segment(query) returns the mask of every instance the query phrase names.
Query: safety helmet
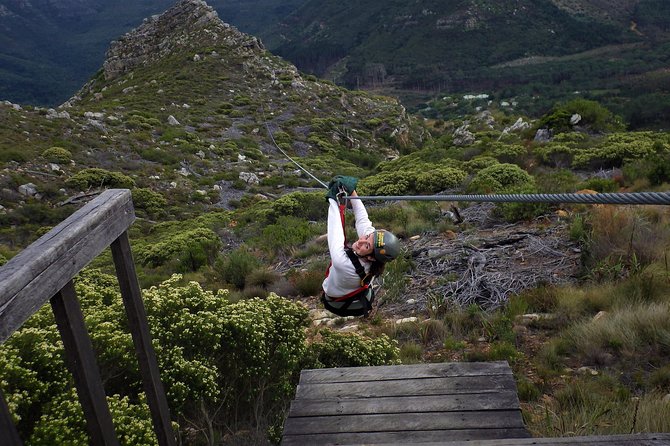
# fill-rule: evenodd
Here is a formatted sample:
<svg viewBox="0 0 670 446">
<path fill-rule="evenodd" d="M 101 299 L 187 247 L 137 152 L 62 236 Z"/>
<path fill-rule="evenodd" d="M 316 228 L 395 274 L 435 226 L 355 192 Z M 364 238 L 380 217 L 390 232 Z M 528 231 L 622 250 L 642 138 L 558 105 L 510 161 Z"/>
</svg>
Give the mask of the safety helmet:
<svg viewBox="0 0 670 446">
<path fill-rule="evenodd" d="M 391 261 L 399 255 L 400 251 L 400 244 L 398 238 L 390 232 L 382 229 L 382 230 L 374 230 L 373 255 L 376 260 L 383 263 Z"/>
</svg>

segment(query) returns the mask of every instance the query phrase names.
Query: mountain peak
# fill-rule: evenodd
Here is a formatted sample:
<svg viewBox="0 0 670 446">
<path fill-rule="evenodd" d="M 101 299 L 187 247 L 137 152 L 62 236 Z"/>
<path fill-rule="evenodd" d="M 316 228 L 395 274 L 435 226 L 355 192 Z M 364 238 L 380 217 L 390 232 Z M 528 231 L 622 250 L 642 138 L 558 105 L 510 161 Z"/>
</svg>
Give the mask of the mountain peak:
<svg viewBox="0 0 670 446">
<path fill-rule="evenodd" d="M 163 13 L 144 20 L 143 24 L 123 36 L 118 40 L 112 42 L 103 66 L 105 79 L 110 80 L 131 71 L 136 67 L 151 64 L 175 52 L 198 46 L 226 43 L 233 46 L 264 50 L 263 46 L 257 38 L 242 33 L 232 26 L 221 21 L 216 11 L 202 0 L 180 0 L 174 6 Z"/>
</svg>

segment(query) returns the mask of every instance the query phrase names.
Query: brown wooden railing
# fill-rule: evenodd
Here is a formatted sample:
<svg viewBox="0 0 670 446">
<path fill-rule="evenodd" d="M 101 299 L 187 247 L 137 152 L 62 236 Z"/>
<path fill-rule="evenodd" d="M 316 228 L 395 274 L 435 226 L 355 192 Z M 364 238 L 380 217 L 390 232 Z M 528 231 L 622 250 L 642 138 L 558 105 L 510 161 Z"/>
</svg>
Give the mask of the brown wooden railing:
<svg viewBox="0 0 670 446">
<path fill-rule="evenodd" d="M 135 219 L 130 190 L 112 189 L 104 192 L 32 244 L 0 268 L 0 343 L 4 342 L 49 300 L 64 345 L 67 364 L 72 373 L 83 410 L 92 445 L 119 445 L 90 338 L 87 332 L 73 283 L 73 277 L 105 249 L 110 246 L 134 344 L 155 432 L 160 445 L 176 445 L 166 398 L 160 377 L 128 238 L 127 230 Z M 13 446 L 22 444 L 4 398 L 0 391 L 0 437 L 3 445 Z"/>
</svg>

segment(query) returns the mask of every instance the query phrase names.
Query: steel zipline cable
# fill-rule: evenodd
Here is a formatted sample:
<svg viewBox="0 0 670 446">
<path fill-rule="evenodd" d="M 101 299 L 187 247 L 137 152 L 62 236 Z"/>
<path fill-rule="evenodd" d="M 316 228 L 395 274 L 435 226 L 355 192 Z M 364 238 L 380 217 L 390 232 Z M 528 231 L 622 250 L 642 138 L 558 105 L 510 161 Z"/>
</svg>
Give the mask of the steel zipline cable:
<svg viewBox="0 0 670 446">
<path fill-rule="evenodd" d="M 371 201 L 450 201 L 473 202 L 516 203 L 571 203 L 594 204 L 637 205 L 670 205 L 670 192 L 638 192 L 636 193 L 603 193 L 589 194 L 571 193 L 549 194 L 519 194 L 461 195 L 397 196 L 363 196 L 345 197 L 349 200 L 356 199 Z"/>
<path fill-rule="evenodd" d="M 473 194 L 425 195 L 386 196 L 364 196 L 344 197 L 352 201 L 356 199 L 367 201 L 441 201 L 474 202 L 515 203 L 556 203 L 606 204 L 621 205 L 670 205 L 670 192 L 638 192 L 634 193 L 603 193 L 589 194 L 571 193 L 549 194 Z M 327 189 L 328 185 L 316 177 L 297 162 L 278 146 L 266 120 L 265 126 L 274 145 L 288 160 L 292 162 L 300 169 Z"/>
<path fill-rule="evenodd" d="M 299 168 L 319 183 L 325 188 L 328 188 L 327 184 L 322 181 L 308 171 L 292 158 L 282 149 L 279 146 L 275 140 L 272 131 L 270 130 L 263 108 L 262 111 L 263 114 L 266 128 L 271 139 L 274 145 L 287 159 L 295 164 Z"/>
</svg>

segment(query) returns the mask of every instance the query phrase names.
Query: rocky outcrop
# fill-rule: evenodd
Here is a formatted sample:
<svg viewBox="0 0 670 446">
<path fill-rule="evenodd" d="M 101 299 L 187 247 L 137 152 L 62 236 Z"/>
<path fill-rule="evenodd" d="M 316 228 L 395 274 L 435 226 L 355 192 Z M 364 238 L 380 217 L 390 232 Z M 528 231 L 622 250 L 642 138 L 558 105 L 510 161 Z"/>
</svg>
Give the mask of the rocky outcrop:
<svg viewBox="0 0 670 446">
<path fill-rule="evenodd" d="M 207 44 L 215 45 L 225 43 L 237 51 L 261 52 L 264 48 L 257 38 L 241 33 L 235 28 L 221 21 L 215 10 L 201 0 L 181 0 L 164 13 L 145 20 L 142 25 L 112 43 L 103 66 L 105 79 L 113 79 L 132 70 L 136 67 L 153 63 L 177 51 L 188 49 L 196 36 L 199 48 Z"/>
</svg>

